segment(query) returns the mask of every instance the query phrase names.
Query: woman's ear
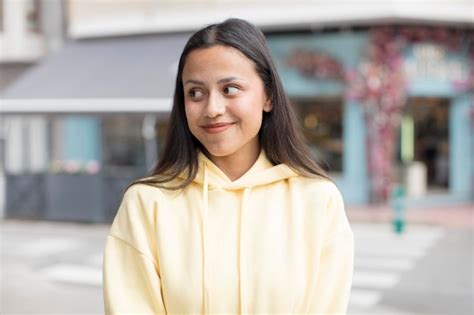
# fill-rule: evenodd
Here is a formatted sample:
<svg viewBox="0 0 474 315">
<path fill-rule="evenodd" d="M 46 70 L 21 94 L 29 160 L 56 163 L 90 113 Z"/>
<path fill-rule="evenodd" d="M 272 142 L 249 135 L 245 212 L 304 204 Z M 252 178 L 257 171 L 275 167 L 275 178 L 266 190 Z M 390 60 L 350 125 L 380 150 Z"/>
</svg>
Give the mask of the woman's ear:
<svg viewBox="0 0 474 315">
<path fill-rule="evenodd" d="M 263 107 L 263 110 L 266 112 L 270 112 L 272 110 L 273 106 L 273 105 L 270 99 L 268 97 Z"/>
</svg>

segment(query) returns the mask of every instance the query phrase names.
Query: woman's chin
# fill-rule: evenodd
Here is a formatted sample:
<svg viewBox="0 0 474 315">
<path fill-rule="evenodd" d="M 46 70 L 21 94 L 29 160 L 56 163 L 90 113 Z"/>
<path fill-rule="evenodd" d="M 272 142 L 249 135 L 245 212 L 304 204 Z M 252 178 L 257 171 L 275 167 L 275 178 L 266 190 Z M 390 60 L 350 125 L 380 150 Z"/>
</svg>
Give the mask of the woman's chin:
<svg viewBox="0 0 474 315">
<path fill-rule="evenodd" d="M 231 148 L 227 147 L 222 147 L 209 145 L 205 147 L 207 151 L 211 156 L 218 157 L 223 157 L 228 156 L 235 152 L 236 151 Z"/>
</svg>

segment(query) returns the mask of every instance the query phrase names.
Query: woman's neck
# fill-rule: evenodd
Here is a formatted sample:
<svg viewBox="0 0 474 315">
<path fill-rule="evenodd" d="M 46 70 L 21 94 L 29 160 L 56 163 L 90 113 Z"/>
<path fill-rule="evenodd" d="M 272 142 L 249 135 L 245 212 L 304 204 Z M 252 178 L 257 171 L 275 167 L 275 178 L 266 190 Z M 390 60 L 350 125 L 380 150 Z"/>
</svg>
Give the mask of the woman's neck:
<svg viewBox="0 0 474 315">
<path fill-rule="evenodd" d="M 231 181 L 235 181 L 244 175 L 254 164 L 258 158 L 260 153 L 260 146 L 248 150 L 242 149 L 235 152 L 229 155 L 225 156 L 214 156 L 207 154 L 211 160 Z"/>
</svg>

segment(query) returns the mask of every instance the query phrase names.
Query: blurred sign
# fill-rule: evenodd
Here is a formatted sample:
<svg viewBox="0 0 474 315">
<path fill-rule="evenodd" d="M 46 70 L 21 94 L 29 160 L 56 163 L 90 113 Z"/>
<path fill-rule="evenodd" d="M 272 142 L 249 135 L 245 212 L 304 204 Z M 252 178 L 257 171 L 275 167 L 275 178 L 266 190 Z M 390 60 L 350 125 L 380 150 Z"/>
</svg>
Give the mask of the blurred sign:
<svg viewBox="0 0 474 315">
<path fill-rule="evenodd" d="M 405 61 L 404 68 L 409 79 L 426 79 L 438 81 L 449 82 L 457 81 L 462 82 L 466 81 L 468 78 L 468 68 L 465 64 L 462 59 L 448 57 L 446 49 L 443 46 L 431 43 L 425 43 L 421 44 L 415 44 L 412 48 L 412 54 L 408 55 Z"/>
</svg>

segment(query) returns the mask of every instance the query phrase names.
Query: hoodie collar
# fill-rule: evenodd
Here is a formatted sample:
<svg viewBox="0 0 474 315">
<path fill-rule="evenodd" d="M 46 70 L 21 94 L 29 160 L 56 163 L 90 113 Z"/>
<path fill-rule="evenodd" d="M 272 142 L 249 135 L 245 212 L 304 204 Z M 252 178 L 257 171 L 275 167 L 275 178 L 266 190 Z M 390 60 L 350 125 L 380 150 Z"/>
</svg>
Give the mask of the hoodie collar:
<svg viewBox="0 0 474 315">
<path fill-rule="evenodd" d="M 243 175 L 235 181 L 231 181 L 224 172 L 201 151 L 198 152 L 199 169 L 194 181 L 195 183 L 204 184 L 204 174 L 207 170 L 207 183 L 210 189 L 216 188 L 220 188 L 228 190 L 239 190 L 245 188 L 265 185 L 287 178 L 298 176 L 296 172 L 291 169 L 285 164 L 273 165 L 267 156 L 264 150 L 262 149 L 257 159 L 250 169 Z"/>
</svg>

